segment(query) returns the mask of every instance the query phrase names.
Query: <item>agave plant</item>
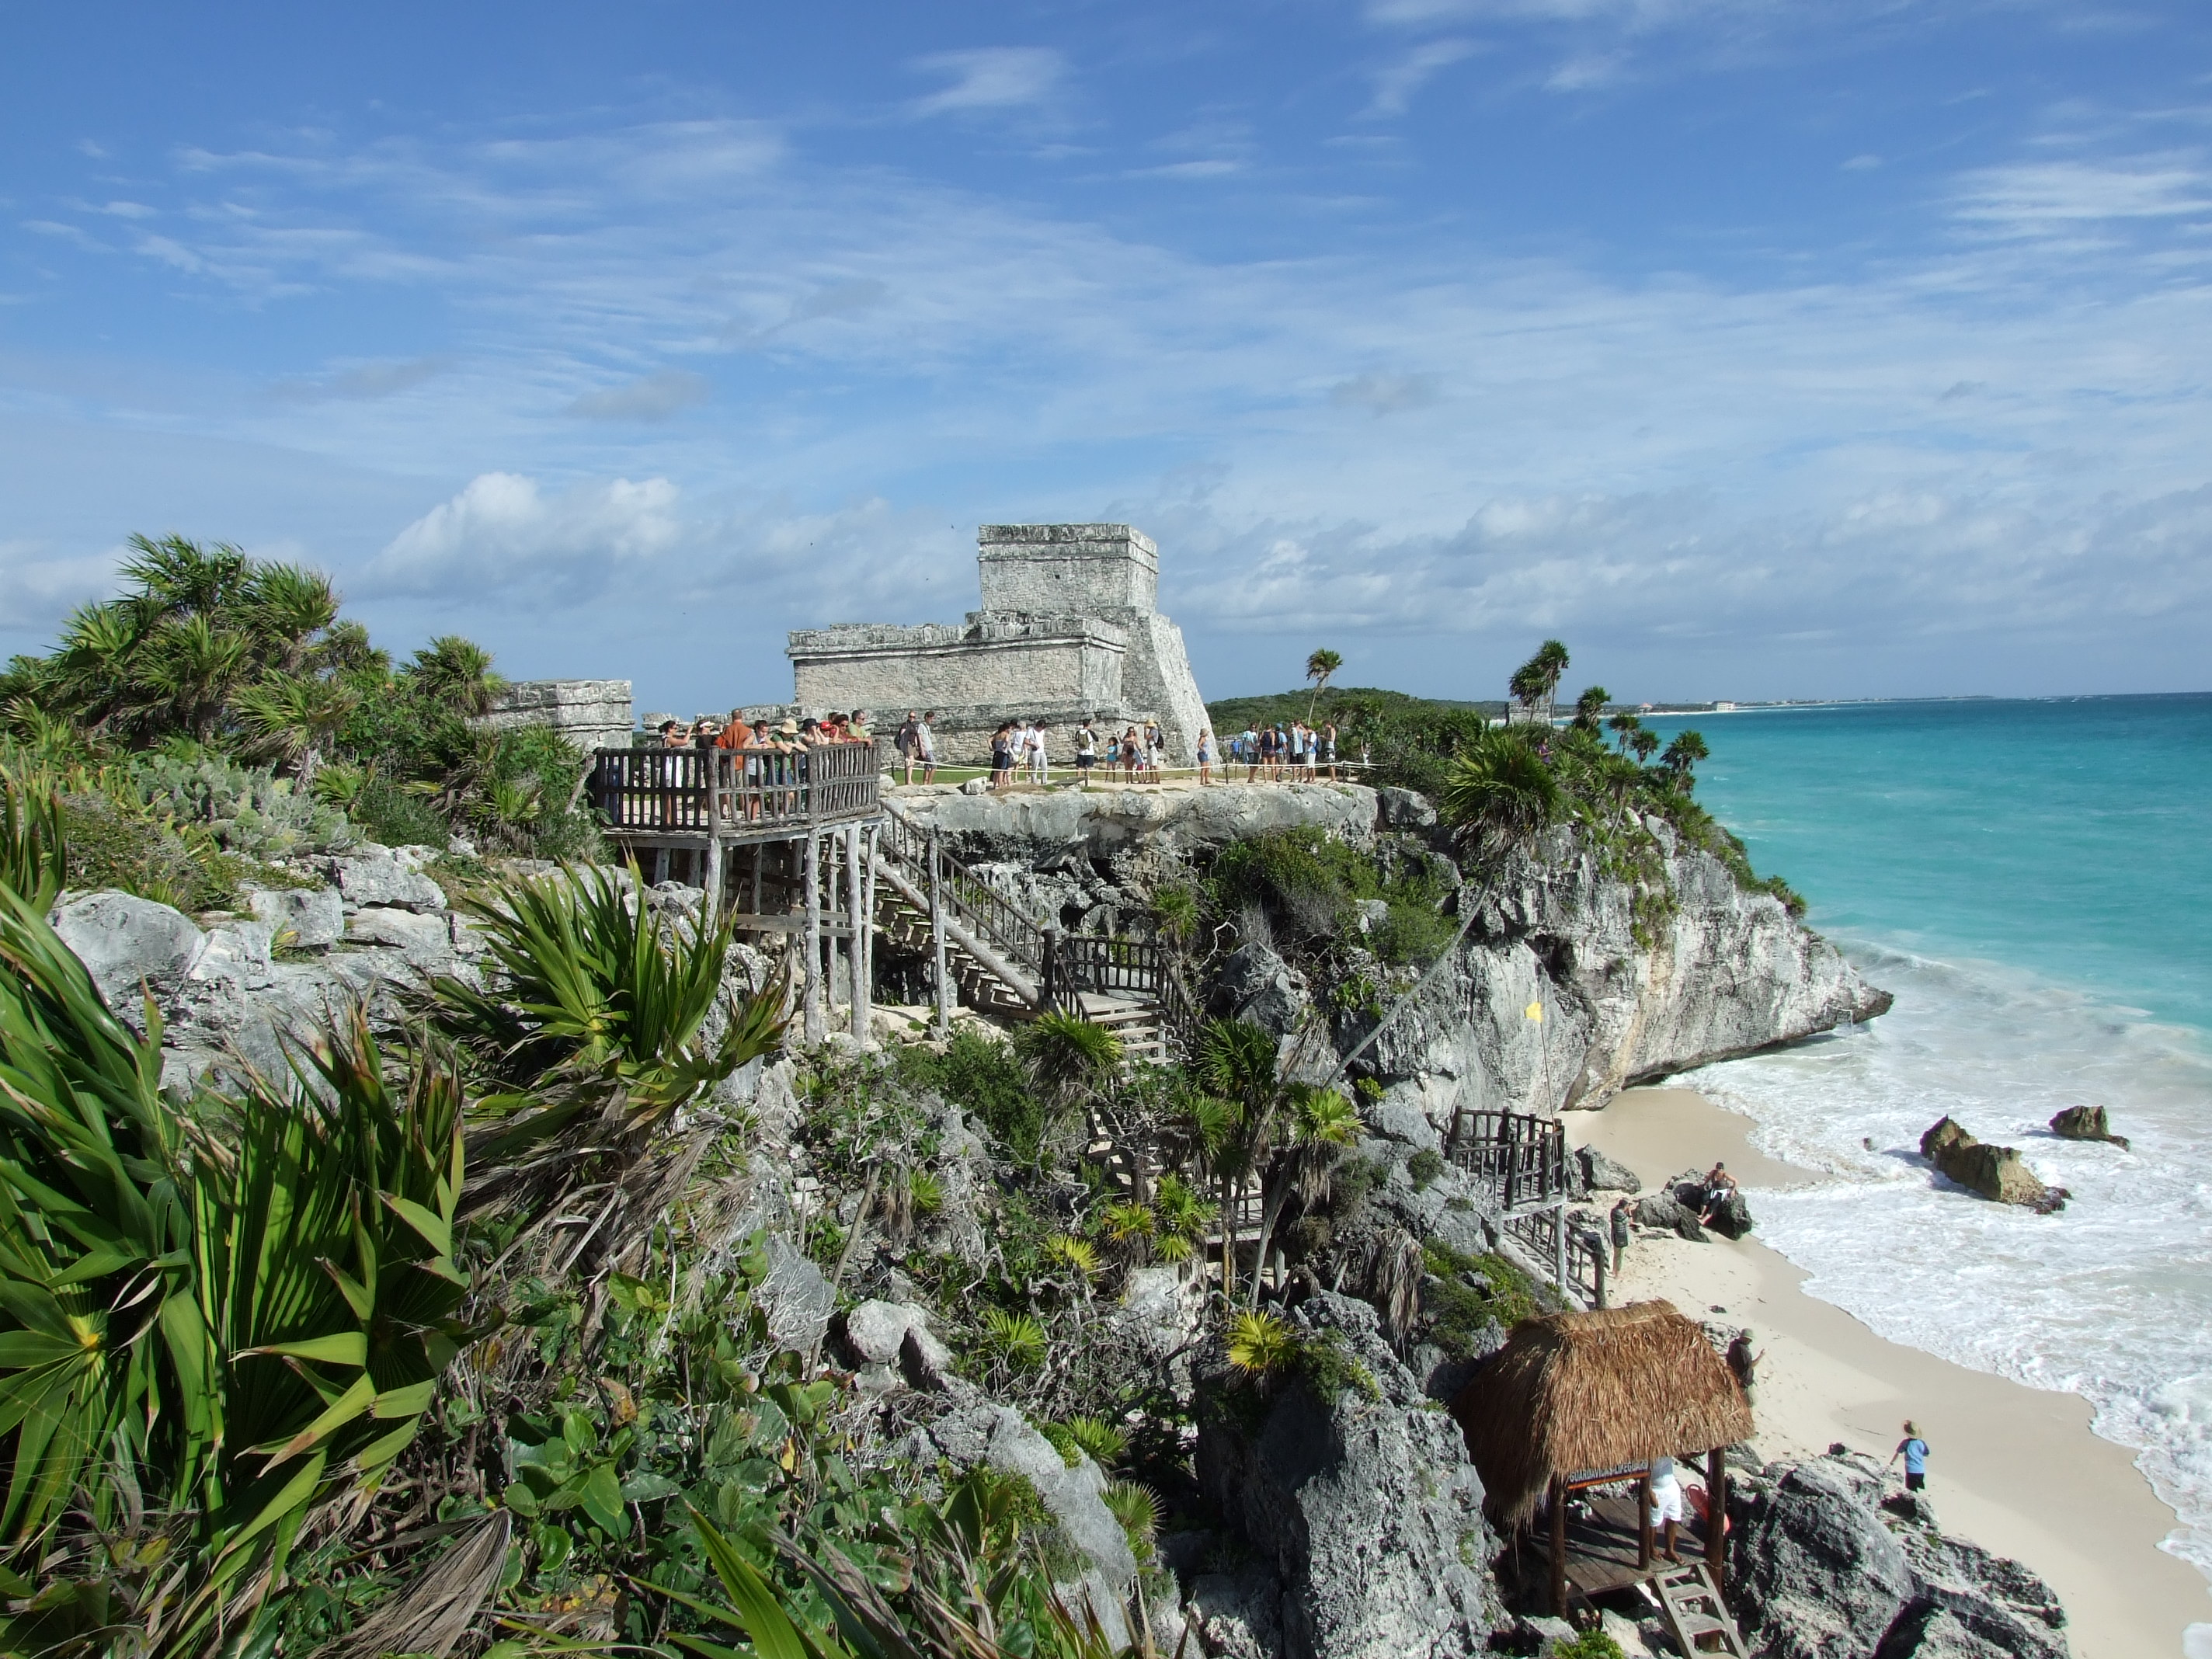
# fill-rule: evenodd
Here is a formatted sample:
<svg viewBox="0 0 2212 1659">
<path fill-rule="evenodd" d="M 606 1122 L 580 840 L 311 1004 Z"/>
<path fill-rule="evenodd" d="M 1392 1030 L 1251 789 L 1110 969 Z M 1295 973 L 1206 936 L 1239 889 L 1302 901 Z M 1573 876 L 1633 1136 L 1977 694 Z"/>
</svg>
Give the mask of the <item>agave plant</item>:
<svg viewBox="0 0 2212 1659">
<path fill-rule="evenodd" d="M 295 1061 L 295 1075 L 181 1106 L 161 1091 L 161 1020 L 149 1002 L 143 1038 L 107 1012 L 84 969 L 23 896 L 0 887 L 0 1546 L 10 1572 L 63 1584 L 73 1571 L 112 1572 L 106 1536 L 129 1513 L 162 1508 L 176 1516 L 185 1554 L 162 1566 L 157 1652 L 189 1652 L 216 1624 L 247 1626 L 309 1509 L 347 1489 L 374 1481 L 411 1439 L 465 1330 L 453 1320 L 466 1285 L 452 1261 L 452 1229 L 464 1173 L 459 1079 L 450 1061 L 416 1054 L 409 1090 L 395 1097 L 361 1012 Z M 16 1633 L 0 1627 L 0 1650 L 15 1650 Z"/>
<path fill-rule="evenodd" d="M 554 878 L 509 881 L 472 906 L 483 932 L 489 973 L 483 988 L 451 976 L 434 980 L 420 998 L 434 1027 L 466 1050 L 489 1087 L 471 1156 L 487 1167 L 472 1202 L 495 1203 L 526 1179 L 565 1179 L 592 1153 L 632 1157 L 680 1110 L 698 1103 L 741 1066 L 781 1045 L 783 1029 L 780 988 L 769 987 L 738 1003 L 725 994 L 723 975 L 734 924 L 679 924 L 630 901 L 609 872 L 564 870 Z"/>
<path fill-rule="evenodd" d="M 1297 1348 L 1297 1336 L 1286 1322 L 1270 1313 L 1247 1310 L 1232 1316 L 1226 1332 L 1226 1354 L 1231 1366 L 1250 1376 L 1265 1376 L 1280 1370 L 1296 1358 Z"/>
</svg>

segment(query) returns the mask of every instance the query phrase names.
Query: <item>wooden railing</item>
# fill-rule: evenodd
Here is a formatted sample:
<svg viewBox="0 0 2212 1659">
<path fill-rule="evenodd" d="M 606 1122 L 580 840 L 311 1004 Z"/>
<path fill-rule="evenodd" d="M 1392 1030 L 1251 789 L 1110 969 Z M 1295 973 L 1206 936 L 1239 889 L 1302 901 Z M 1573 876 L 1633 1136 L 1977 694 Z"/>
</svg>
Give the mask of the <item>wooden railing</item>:
<svg viewBox="0 0 2212 1659">
<path fill-rule="evenodd" d="M 1188 1054 L 1200 1019 L 1193 998 L 1176 971 L 1170 954 L 1159 942 L 1110 936 L 1065 933 L 1028 915 L 981 875 L 939 847 L 937 856 L 939 890 L 948 909 L 975 937 L 1037 979 L 1042 1007 L 1075 1008 L 1080 994 L 1109 995 L 1155 1002 L 1170 1048 Z M 878 849 L 905 868 L 918 886 L 930 868 L 929 834 L 888 801 Z"/>
<path fill-rule="evenodd" d="M 1496 1194 L 1507 1211 L 1563 1202 L 1569 1192 L 1564 1127 L 1559 1120 L 1506 1111 L 1463 1109 L 1456 1115 L 1445 1153 L 1451 1163 Z"/>
<path fill-rule="evenodd" d="M 605 749 L 597 750 L 591 788 L 594 803 L 611 832 L 634 836 L 735 834 L 873 817 L 880 801 L 880 766 L 875 744 L 850 742 L 791 753 L 751 753 L 714 749 Z"/>
</svg>

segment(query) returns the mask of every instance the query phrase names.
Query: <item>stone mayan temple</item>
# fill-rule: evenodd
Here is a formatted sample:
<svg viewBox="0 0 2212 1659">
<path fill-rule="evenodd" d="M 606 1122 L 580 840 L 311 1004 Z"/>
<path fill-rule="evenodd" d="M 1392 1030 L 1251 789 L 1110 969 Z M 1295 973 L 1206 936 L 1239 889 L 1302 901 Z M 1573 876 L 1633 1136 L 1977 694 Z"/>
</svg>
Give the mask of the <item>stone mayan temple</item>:
<svg viewBox="0 0 2212 1659">
<path fill-rule="evenodd" d="M 1006 719 L 1035 718 L 1049 727 L 1049 756 L 1060 767 L 1072 761 L 1073 726 L 1095 716 L 1102 736 L 1157 718 L 1166 735 L 1170 764 L 1189 765 L 1206 717 L 1179 629 L 1157 609 L 1158 549 L 1147 537 L 1125 524 L 982 526 L 978 534 L 982 607 L 957 625 L 845 624 L 790 633 L 787 651 L 794 667 L 796 702 L 805 710 L 866 708 L 879 733 L 889 735 L 908 709 L 936 711 L 940 759 L 972 763 L 987 757 L 990 732 Z"/>
</svg>

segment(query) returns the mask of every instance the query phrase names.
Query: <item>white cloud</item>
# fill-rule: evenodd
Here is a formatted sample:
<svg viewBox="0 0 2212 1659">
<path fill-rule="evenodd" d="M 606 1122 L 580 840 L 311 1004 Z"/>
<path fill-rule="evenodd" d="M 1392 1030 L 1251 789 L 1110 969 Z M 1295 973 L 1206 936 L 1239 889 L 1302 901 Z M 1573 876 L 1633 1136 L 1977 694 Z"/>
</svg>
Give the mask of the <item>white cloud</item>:
<svg viewBox="0 0 2212 1659">
<path fill-rule="evenodd" d="M 1371 112 L 1387 115 L 1402 114 L 1409 107 L 1414 94 L 1440 70 L 1471 56 L 1477 49 L 1474 43 L 1460 38 L 1429 41 L 1413 48 L 1375 75 Z"/>
<path fill-rule="evenodd" d="M 1976 170 L 1961 178 L 1953 211 L 1959 221 L 1999 237 L 2030 238 L 2076 234 L 2087 227 L 2114 221 L 2163 221 L 2212 216 L 2212 175 L 2195 157 L 2157 156 L 2108 163 L 2072 161 L 2043 161 Z"/>
<path fill-rule="evenodd" d="M 567 405 L 564 412 L 580 418 L 606 421 L 664 422 L 683 410 L 706 404 L 712 393 L 711 383 L 696 373 L 665 368 L 639 378 L 580 395 Z"/>
<path fill-rule="evenodd" d="M 1040 104 L 1057 93 L 1065 71 L 1065 62 L 1058 52 L 1042 47 L 999 47 L 938 52 L 915 59 L 912 67 L 921 72 L 949 77 L 949 85 L 915 103 L 915 113 L 925 116 L 975 110 L 1005 109 Z"/>
<path fill-rule="evenodd" d="M 676 546 L 684 532 L 676 513 L 678 490 L 666 477 L 586 483 L 549 497 L 535 479 L 510 472 L 480 474 L 455 495 L 401 530 L 368 565 L 367 591 L 375 594 L 450 594 L 540 606 L 564 600 L 573 602 L 605 590 L 623 569 L 649 562 Z"/>
</svg>

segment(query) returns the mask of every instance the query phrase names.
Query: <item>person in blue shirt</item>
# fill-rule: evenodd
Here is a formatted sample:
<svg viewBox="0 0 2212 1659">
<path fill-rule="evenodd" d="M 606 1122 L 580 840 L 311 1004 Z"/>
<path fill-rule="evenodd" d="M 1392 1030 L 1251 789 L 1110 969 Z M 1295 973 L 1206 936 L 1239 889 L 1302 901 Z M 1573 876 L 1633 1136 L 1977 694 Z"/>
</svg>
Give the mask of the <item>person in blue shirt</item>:
<svg viewBox="0 0 2212 1659">
<path fill-rule="evenodd" d="M 1905 1485 L 1909 1492 L 1918 1492 L 1924 1489 L 1929 1447 L 1910 1419 L 1903 1423 L 1905 1437 L 1893 1453 L 1890 1462 L 1893 1465 L 1901 1455 L 1904 1460 Z"/>
</svg>

